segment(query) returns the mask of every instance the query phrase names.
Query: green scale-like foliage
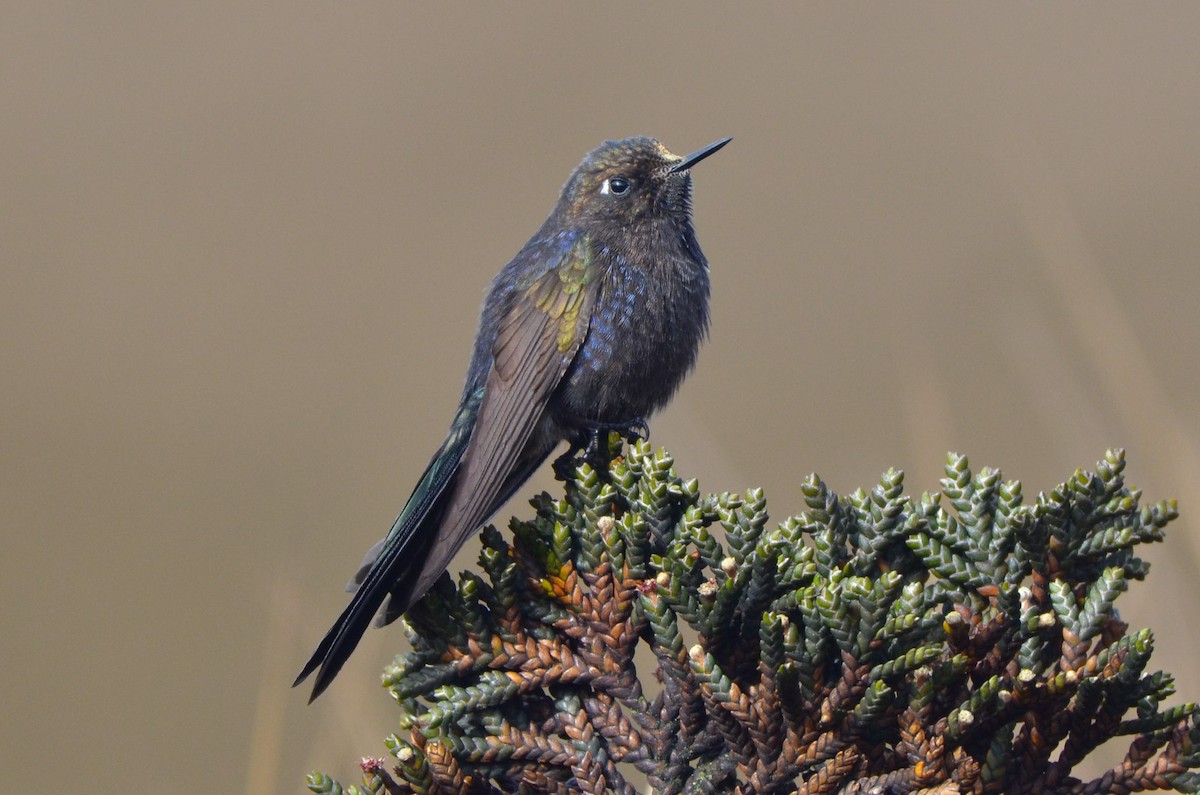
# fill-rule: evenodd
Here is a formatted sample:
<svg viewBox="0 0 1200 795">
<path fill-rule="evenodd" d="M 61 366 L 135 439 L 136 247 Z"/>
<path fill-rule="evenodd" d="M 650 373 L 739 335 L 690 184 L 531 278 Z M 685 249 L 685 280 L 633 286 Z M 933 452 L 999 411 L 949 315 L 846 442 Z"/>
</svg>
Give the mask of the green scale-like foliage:
<svg viewBox="0 0 1200 795">
<path fill-rule="evenodd" d="M 807 511 L 771 527 L 763 493 L 702 495 L 696 482 L 678 477 L 670 456 L 641 442 L 625 450 L 615 438 L 605 473 L 583 462 L 564 468 L 564 494 L 537 496 L 533 520 L 511 522 L 509 535 L 487 528 L 477 573 L 463 573 L 456 587 L 446 575 L 403 622 L 413 649 L 385 671 L 384 682 L 401 706 L 401 732 L 387 739 L 395 760 L 365 759 L 363 785 L 345 788 L 323 774 L 310 777 L 309 788 L 318 793 L 635 792 L 630 771 L 641 770 L 657 793 L 845 792 L 1120 793 L 1149 789 L 1200 790 L 1200 710 L 1193 704 L 1164 705 L 1173 692 L 1171 676 L 1147 670 L 1153 642 L 1148 630 L 1130 633 L 1114 611 L 1114 600 L 1149 568 L 1134 552 L 1138 544 L 1162 540 L 1164 526 L 1178 515 L 1172 501 L 1145 505 L 1123 482 L 1124 452 L 1118 451 L 1026 504 L 1020 484 L 988 468 L 972 474 L 965 456 L 950 455 L 941 492 L 910 499 L 902 493 L 903 473 L 889 470 L 873 489 L 839 497 L 814 475 L 801 485 Z M 1131 739 L 1125 760 L 1096 780 L 1083 783 L 1071 773 L 1099 744 L 1123 734 Z"/>
</svg>

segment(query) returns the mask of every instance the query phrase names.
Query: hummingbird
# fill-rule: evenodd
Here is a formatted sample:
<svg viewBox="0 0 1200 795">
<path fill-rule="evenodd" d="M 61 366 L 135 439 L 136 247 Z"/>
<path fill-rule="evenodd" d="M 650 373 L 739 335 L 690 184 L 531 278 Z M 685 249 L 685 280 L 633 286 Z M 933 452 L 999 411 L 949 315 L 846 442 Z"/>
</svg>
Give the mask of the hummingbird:
<svg viewBox="0 0 1200 795">
<path fill-rule="evenodd" d="M 697 242 L 692 219 L 692 167 L 733 140 L 727 137 L 680 158 L 651 137 L 635 137 L 603 143 L 584 157 L 568 178 L 550 215 L 534 235 L 492 281 L 486 293 L 463 393 L 448 433 L 386 536 L 371 549 L 348 587 L 354 595 L 295 679 L 294 687 L 316 672 L 309 704 L 329 686 L 378 612 L 380 627 L 397 619 L 428 591 L 466 541 L 530 478 L 562 441 L 569 443 L 568 457 L 581 450 L 595 451 L 612 430 L 630 438 L 648 435 L 647 416 L 665 405 L 693 366 L 708 329 L 710 287 L 707 261 Z"/>
</svg>

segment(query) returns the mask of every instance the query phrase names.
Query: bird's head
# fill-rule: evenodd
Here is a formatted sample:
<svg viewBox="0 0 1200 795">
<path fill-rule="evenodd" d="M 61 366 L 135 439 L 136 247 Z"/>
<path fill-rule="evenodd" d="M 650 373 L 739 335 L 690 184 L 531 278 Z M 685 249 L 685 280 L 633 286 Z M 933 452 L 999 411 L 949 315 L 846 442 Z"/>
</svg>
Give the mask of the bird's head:
<svg viewBox="0 0 1200 795">
<path fill-rule="evenodd" d="M 680 222 L 689 221 L 691 209 L 691 183 L 690 168 L 728 143 L 731 139 L 725 138 L 684 157 L 673 154 L 654 138 L 636 137 L 613 141 L 607 141 L 588 154 L 574 171 L 564 187 L 559 207 L 576 225 L 633 227 L 657 218 L 672 218 Z"/>
</svg>

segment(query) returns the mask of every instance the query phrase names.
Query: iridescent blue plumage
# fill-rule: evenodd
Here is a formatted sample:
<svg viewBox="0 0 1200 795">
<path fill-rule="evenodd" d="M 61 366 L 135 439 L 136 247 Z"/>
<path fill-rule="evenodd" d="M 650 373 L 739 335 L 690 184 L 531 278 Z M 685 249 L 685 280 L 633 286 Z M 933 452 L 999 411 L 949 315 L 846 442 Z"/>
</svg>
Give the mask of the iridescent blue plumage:
<svg viewBox="0 0 1200 795">
<path fill-rule="evenodd" d="M 727 138 L 682 159 L 647 137 L 603 143 L 583 160 L 565 184 L 555 208 L 540 229 L 492 281 L 485 300 L 462 398 L 449 432 L 386 537 L 369 552 L 353 582 L 356 593 L 294 682 L 317 672 L 311 698 L 316 698 L 331 682 L 386 599 L 381 622 L 393 621 L 425 594 L 459 548 L 518 489 L 564 439 L 576 450 L 594 441 L 604 430 L 642 428 L 646 417 L 667 402 L 693 364 L 708 325 L 709 274 L 692 229 L 690 167 L 729 142 Z"/>
</svg>

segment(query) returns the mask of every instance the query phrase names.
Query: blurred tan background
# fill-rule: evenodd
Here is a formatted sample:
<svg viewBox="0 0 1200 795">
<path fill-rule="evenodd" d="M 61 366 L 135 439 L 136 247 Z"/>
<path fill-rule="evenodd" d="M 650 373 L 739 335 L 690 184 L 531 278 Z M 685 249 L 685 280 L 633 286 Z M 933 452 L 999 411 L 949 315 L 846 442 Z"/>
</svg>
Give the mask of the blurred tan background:
<svg viewBox="0 0 1200 795">
<path fill-rule="evenodd" d="M 713 332 L 697 370 L 652 432 L 709 491 L 764 485 L 777 518 L 800 510 L 799 479 L 815 469 L 839 492 L 870 485 L 890 465 L 906 469 L 910 492 L 935 489 L 947 449 L 1022 479 L 1031 498 L 1119 444 L 1129 448 L 1129 477 L 1155 499 L 1177 495 L 1183 511 L 1147 582 L 1122 599 L 1126 619 L 1157 631 L 1156 664 L 1177 673 L 1182 694 L 1200 698 L 1199 632 L 1185 618 L 1198 599 L 1200 192 L 1200 5 L 1000 6 L 411 5 L 396 3 L 13 3 L 0 12 L 0 599 L 0 765 L 4 791 L 299 793 L 312 767 L 355 781 L 357 756 L 380 753 L 397 715 L 376 676 L 401 643 L 397 628 L 371 633 L 333 688 L 311 708 L 289 681 L 346 600 L 340 586 L 391 521 L 441 437 L 457 399 L 484 285 L 544 219 L 572 166 L 601 139 L 649 133 L 680 153 L 732 134 L 735 143 L 696 170 L 696 226 L 713 269 Z M 544 472 L 511 507 L 551 484 Z"/>
</svg>

